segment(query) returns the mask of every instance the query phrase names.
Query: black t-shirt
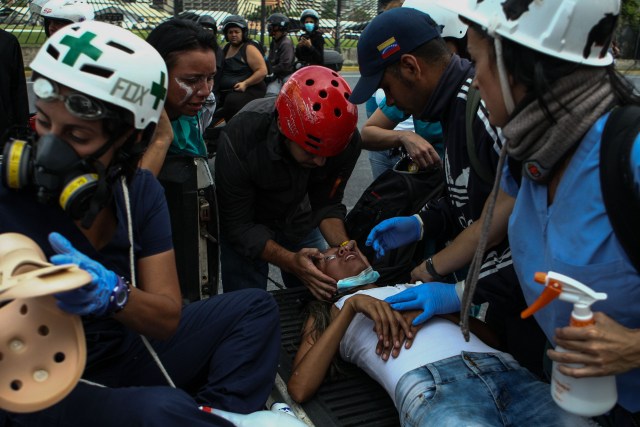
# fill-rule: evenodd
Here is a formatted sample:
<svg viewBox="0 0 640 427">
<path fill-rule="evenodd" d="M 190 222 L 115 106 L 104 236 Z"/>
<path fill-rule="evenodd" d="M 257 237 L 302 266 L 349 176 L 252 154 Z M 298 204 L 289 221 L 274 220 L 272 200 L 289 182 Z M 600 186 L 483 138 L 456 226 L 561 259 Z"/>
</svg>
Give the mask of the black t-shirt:
<svg viewBox="0 0 640 427">
<path fill-rule="evenodd" d="M 114 196 L 118 225 L 112 240 L 99 251 L 94 248 L 67 214 L 57 205 L 46 205 L 38 202 L 33 192 L 8 190 L 0 181 L 0 233 L 14 232 L 23 234 L 34 240 L 41 248 L 48 259 L 54 253 L 48 241 L 48 235 L 55 230 L 68 239 L 76 249 L 121 276 L 131 280 L 129 264 L 129 241 L 127 229 L 125 204 L 121 186 L 117 183 Z M 169 217 L 163 189 L 149 171 L 139 170 L 129 186 L 134 244 L 134 257 L 138 259 L 168 251 L 173 247 Z M 100 318 L 82 317 L 87 345 L 87 363 L 83 377 L 101 382 L 107 379 L 92 377 L 101 368 L 109 365 L 111 360 L 125 357 L 133 341 L 139 339 L 138 335 L 111 317 Z"/>
<path fill-rule="evenodd" d="M 28 126 L 29 111 L 25 76 L 23 64 L 23 59 L 19 43 L 15 36 L 3 30 L 0 30 L 0 69 L 0 138 L 8 128 L 13 125 Z M 4 144 L 4 139 L 0 144 Z"/>
<path fill-rule="evenodd" d="M 338 156 L 328 157 L 324 166 L 312 169 L 302 167 L 294 160 L 284 144 L 283 137 L 278 130 L 275 109 L 276 96 L 251 101 L 227 125 L 221 135 L 216 157 L 215 175 L 222 234 L 239 253 L 253 259 L 259 258 L 267 241 L 274 238 L 276 232 L 282 232 L 288 240 L 299 240 L 305 236 L 325 218 L 344 218 L 347 209 L 342 203 L 345 187 L 360 154 L 360 136 L 357 129 L 348 145 Z"/>
<path fill-rule="evenodd" d="M 303 36 L 308 36 L 311 41 L 311 47 L 297 45 L 295 52 L 296 58 L 307 65 L 324 65 L 324 39 L 321 32 L 315 30 L 311 33 L 304 33 Z"/>
</svg>

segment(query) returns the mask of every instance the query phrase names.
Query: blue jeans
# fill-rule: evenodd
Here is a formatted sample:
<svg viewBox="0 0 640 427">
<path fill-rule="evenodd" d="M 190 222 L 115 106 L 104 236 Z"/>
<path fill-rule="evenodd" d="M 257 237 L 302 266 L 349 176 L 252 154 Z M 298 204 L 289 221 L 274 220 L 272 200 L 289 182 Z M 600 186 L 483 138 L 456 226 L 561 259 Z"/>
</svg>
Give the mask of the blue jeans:
<svg viewBox="0 0 640 427">
<path fill-rule="evenodd" d="M 167 340 L 149 340 L 178 389 L 170 388 L 140 338 L 134 339 L 125 357 L 105 358 L 103 367 L 96 370 L 86 379 L 109 386 L 105 388 L 80 382 L 62 401 L 44 410 L 28 414 L 10 414 L 13 425 L 24 426 L 106 427 L 121 426 L 165 427 L 170 426 L 209 427 L 214 426 L 229 427 L 233 424 L 198 409 L 198 404 L 235 412 L 247 413 L 262 409 L 272 389 L 277 367 L 280 348 L 280 329 L 278 308 L 272 296 L 263 291 L 254 289 L 220 295 L 184 306 L 178 330 Z"/>
<path fill-rule="evenodd" d="M 369 151 L 369 159 L 371 167 L 372 175 L 374 180 L 385 171 L 388 169 L 392 169 L 399 160 L 400 160 L 401 156 L 400 154 L 392 155 L 390 154 L 390 150 L 385 150 L 381 151 Z"/>
<path fill-rule="evenodd" d="M 241 289 L 253 288 L 266 289 L 268 279 L 269 265 L 266 261 L 260 260 L 252 260 L 239 254 L 222 236 L 220 244 L 221 252 L 221 277 L 224 293 Z M 325 250 L 328 246 L 318 228 L 315 228 L 304 238 L 298 242 L 289 242 L 277 232 L 274 240 L 286 249 L 290 251 L 296 252 L 303 248 L 317 248 L 321 251 Z M 281 273 L 284 284 L 287 288 L 303 286 L 303 283 L 293 274 L 281 270 Z"/>
<path fill-rule="evenodd" d="M 590 425 L 588 420 L 568 413 L 556 405 L 551 396 L 549 385 L 540 381 L 526 369 L 521 367 L 511 356 L 505 353 L 480 353 L 462 352 L 460 356 L 455 356 L 429 364 L 406 373 L 397 384 L 395 395 L 402 426 L 436 426 L 440 427 L 453 426 L 565 426 L 569 427 Z"/>
</svg>

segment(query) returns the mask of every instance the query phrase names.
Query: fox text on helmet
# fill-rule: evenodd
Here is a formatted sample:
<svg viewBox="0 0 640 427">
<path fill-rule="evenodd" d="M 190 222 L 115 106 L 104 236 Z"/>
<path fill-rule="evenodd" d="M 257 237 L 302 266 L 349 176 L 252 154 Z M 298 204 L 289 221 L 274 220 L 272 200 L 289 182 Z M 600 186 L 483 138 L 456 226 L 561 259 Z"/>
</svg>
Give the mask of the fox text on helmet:
<svg viewBox="0 0 640 427">
<path fill-rule="evenodd" d="M 87 21 L 64 27 L 49 38 L 38 52 L 31 65 L 33 71 L 52 81 L 105 102 L 121 107 L 133 114 L 135 129 L 144 129 L 151 123 L 157 124 L 163 108 L 168 86 L 167 69 L 164 61 L 158 52 L 145 41 L 129 31 L 113 25 L 96 21 Z"/>
</svg>

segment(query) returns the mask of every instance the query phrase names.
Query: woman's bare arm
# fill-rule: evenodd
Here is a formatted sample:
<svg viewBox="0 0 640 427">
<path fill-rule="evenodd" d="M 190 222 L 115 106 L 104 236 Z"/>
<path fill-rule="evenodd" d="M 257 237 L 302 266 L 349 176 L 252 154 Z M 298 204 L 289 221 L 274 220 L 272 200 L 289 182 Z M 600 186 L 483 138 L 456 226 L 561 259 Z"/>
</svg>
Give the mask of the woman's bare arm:
<svg viewBox="0 0 640 427">
<path fill-rule="evenodd" d="M 174 251 L 170 250 L 159 254 L 140 259 L 137 264 L 138 280 L 138 288 L 132 288 L 129 297 L 129 301 L 123 310 L 113 316 L 114 318 L 142 335 L 158 339 L 165 339 L 171 336 L 178 327 L 181 311 L 181 299 L 178 278 L 175 263 Z"/>
<path fill-rule="evenodd" d="M 293 400 L 297 402 L 304 402 L 310 399 L 316 392 L 324 380 L 332 361 L 339 348 L 339 344 L 356 312 L 350 305 L 345 303 L 343 308 L 320 337 L 315 341 L 313 332 L 314 318 L 310 316 L 305 325 L 301 342 L 293 363 L 293 371 L 287 385 L 288 391 Z M 331 310 L 338 310 L 333 306 Z"/>
<path fill-rule="evenodd" d="M 266 77 L 267 73 L 267 66 L 264 58 L 256 46 L 249 43 L 246 47 L 246 51 L 247 63 L 253 72 L 246 80 L 236 83 L 233 90 L 244 92 L 249 87 L 258 83 Z"/>
<path fill-rule="evenodd" d="M 312 397 L 323 382 L 332 360 L 339 349 L 340 342 L 356 313 L 361 312 L 374 321 L 374 330 L 380 340 L 385 343 L 387 357 L 393 347 L 400 347 L 405 336 L 413 337 L 409 323 L 397 312 L 391 309 L 388 303 L 364 294 L 357 294 L 346 300 L 342 308 L 321 336 L 314 340 L 313 328 L 314 320 L 311 316 L 305 325 L 300 346 L 294 360 L 292 375 L 288 383 L 288 392 L 293 399 L 298 402 L 304 402 Z"/>
</svg>

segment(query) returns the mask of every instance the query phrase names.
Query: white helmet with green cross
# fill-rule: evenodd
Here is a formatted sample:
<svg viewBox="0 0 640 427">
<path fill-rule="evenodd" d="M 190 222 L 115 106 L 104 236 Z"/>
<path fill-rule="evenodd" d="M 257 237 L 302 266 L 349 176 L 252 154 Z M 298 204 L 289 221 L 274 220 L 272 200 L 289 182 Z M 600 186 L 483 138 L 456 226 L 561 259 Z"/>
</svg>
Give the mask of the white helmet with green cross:
<svg viewBox="0 0 640 427">
<path fill-rule="evenodd" d="M 127 30 L 107 23 L 95 21 L 88 21 L 64 27 L 50 37 L 43 45 L 30 65 L 33 71 L 54 82 L 108 103 L 124 108 L 133 114 L 135 128 L 143 130 L 150 124 L 157 124 L 164 105 L 168 86 L 168 75 L 165 63 L 159 53 L 144 40 Z"/>
</svg>

